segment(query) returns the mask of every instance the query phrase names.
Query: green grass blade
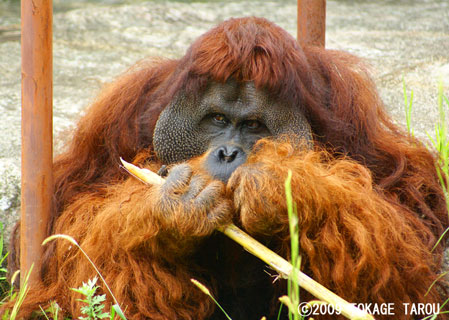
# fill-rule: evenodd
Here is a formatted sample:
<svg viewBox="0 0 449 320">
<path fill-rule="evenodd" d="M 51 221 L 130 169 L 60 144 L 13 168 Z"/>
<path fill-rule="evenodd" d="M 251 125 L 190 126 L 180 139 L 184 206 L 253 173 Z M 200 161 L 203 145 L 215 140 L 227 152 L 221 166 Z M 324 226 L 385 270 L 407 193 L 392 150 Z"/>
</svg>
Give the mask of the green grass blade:
<svg viewBox="0 0 449 320">
<path fill-rule="evenodd" d="M 232 319 L 227 313 L 213 296 L 208 288 L 196 279 L 191 279 L 191 282 L 212 300 L 220 309 L 226 317 L 228 320 L 232 320 Z"/>
<path fill-rule="evenodd" d="M 278 313 L 277 320 L 281 320 L 280 319 L 282 312 L 283 307 L 283 303 L 281 303 L 279 309 Z"/>
<path fill-rule="evenodd" d="M 449 227 L 448 227 L 439 238 L 438 240 L 432 249 L 431 252 L 433 252 L 440 243 L 446 234 L 447 232 L 448 234 L 449 228 Z"/>
<path fill-rule="evenodd" d="M 285 189 L 287 208 L 288 215 L 289 221 L 289 226 L 291 245 L 291 259 L 293 267 L 291 276 L 289 277 L 288 286 L 288 293 L 290 300 L 294 307 L 289 309 L 289 318 L 292 318 L 296 320 L 300 319 L 300 316 L 296 310 L 300 302 L 300 288 L 297 279 L 298 270 L 300 270 L 301 258 L 299 252 L 299 222 L 296 205 L 293 200 L 291 184 L 292 176 L 291 170 L 289 169 L 287 178 L 285 182 Z"/>
<path fill-rule="evenodd" d="M 30 275 L 33 269 L 34 265 L 35 264 L 32 264 L 30 270 L 26 273 L 23 285 L 21 287 L 18 295 L 10 315 L 9 319 L 11 320 L 15 320 L 17 316 L 21 306 L 29 290 L 28 284 Z"/>
</svg>

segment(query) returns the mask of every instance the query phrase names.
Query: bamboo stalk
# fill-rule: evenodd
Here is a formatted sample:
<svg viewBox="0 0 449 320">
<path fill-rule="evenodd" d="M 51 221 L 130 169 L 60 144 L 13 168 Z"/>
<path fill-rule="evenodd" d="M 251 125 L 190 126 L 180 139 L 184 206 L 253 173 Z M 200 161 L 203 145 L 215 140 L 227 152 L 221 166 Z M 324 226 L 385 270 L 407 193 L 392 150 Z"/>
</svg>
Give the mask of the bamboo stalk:
<svg viewBox="0 0 449 320">
<path fill-rule="evenodd" d="M 254 239 L 242 230 L 233 224 L 226 225 L 217 229 L 242 246 L 246 250 L 266 263 L 280 274 L 280 277 L 287 278 L 292 274 L 293 266 L 286 260 Z M 323 286 L 299 270 L 296 270 L 297 280 L 299 286 L 306 290 L 318 299 L 327 302 L 340 310 L 343 315 L 350 319 L 357 320 L 374 320 L 374 317 L 356 307 Z M 120 158 L 124 168 L 128 172 L 133 176 L 145 183 L 151 185 L 161 185 L 165 180 L 157 174 L 147 169 L 143 169 L 125 161 Z"/>
</svg>

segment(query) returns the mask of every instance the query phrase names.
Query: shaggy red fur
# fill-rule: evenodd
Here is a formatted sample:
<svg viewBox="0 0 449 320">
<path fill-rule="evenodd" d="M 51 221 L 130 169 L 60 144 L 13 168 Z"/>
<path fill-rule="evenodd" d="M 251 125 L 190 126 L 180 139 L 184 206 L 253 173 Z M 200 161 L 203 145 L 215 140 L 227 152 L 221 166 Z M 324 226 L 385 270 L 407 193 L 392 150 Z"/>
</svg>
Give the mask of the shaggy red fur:
<svg viewBox="0 0 449 320">
<path fill-rule="evenodd" d="M 200 217 L 171 220 L 156 210 L 158 187 L 149 187 L 131 178 L 119 169 L 119 156 L 156 170 L 161 166 L 152 150 L 152 135 L 159 113 L 182 90 L 200 94 L 210 80 L 224 82 L 230 78 L 251 82 L 304 113 L 311 125 L 316 145 L 316 151 L 299 151 L 287 142 L 261 141 L 246 163 L 234 173 L 227 185 L 211 181 L 222 191 L 223 205 L 234 206 L 235 222 L 282 254 L 288 254 L 288 229 L 283 185 L 289 169 L 293 172 L 292 186 L 294 199 L 297 203 L 301 230 L 300 243 L 304 271 L 339 295 L 353 302 L 395 303 L 396 319 L 412 319 L 401 310 L 404 302 L 444 302 L 435 287 L 426 295 L 427 290 L 439 273 L 443 249 L 440 244 L 432 255 L 430 249 L 448 225 L 448 216 L 444 198 L 435 169 L 435 157 L 419 142 L 395 126 L 385 112 L 374 85 L 359 61 L 349 54 L 318 48 L 302 47 L 282 29 L 262 18 L 230 19 L 200 37 L 180 60 L 162 60 L 141 63 L 106 88 L 79 123 L 70 147 L 55 160 L 55 206 L 48 232 L 69 234 L 77 240 L 97 265 L 130 319 L 207 319 L 214 311 L 213 302 L 189 283 L 192 276 L 219 292 L 223 282 L 236 289 L 235 298 L 246 294 L 246 269 L 241 265 L 233 268 L 242 255 L 239 249 L 218 236 L 208 237 L 207 219 Z M 20 311 L 24 317 L 54 299 L 68 313 L 78 317 L 80 302 L 68 288 L 77 287 L 96 274 L 80 253 L 67 242 L 47 246 L 41 269 L 42 285 L 32 288 Z M 247 285 L 258 289 L 249 294 L 244 306 L 249 308 L 251 303 L 265 304 L 283 292 L 271 292 L 269 278 L 262 285 L 267 294 L 257 301 L 261 291 L 258 285 Z M 202 172 L 201 157 L 191 164 L 195 172 Z M 218 250 L 226 257 L 220 263 L 212 264 Z"/>
</svg>

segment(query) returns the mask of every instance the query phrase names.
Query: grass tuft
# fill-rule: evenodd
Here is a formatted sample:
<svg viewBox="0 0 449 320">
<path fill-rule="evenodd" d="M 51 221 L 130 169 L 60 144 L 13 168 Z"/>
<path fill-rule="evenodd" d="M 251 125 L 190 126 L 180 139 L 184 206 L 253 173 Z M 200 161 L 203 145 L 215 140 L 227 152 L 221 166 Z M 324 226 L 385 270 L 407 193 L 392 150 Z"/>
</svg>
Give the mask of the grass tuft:
<svg viewBox="0 0 449 320">
<path fill-rule="evenodd" d="M 29 285 L 28 287 L 29 279 L 29 278 L 34 266 L 34 264 L 33 264 L 30 269 L 25 275 L 23 283 L 18 293 L 13 293 L 10 297 L 11 301 L 15 300 L 15 302 L 13 308 L 11 312 L 10 313 L 8 309 L 2 316 L 2 320 L 14 320 L 16 319 L 21 306 L 25 298 L 29 291 Z"/>
<path fill-rule="evenodd" d="M 449 99 L 444 95 L 443 88 L 443 83 L 440 79 L 438 90 L 438 102 L 439 118 L 435 126 L 435 137 L 433 138 L 428 134 L 434 149 L 435 148 L 438 154 L 438 161 L 436 168 L 440 183 L 444 193 L 448 213 L 449 215 L 449 192 L 448 188 L 449 176 L 449 149 L 448 126 L 446 116 L 446 109 L 449 109 Z M 438 246 L 446 234 L 449 230 L 449 227 L 440 237 L 433 248 L 432 251 Z"/>
</svg>

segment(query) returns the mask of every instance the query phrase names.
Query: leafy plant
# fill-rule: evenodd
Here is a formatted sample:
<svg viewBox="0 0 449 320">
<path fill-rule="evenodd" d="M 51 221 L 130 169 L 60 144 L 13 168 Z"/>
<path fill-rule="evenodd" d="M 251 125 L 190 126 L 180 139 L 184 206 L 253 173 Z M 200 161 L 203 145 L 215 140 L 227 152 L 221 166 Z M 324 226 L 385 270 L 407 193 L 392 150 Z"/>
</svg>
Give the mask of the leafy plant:
<svg viewBox="0 0 449 320">
<path fill-rule="evenodd" d="M 87 315 L 84 317 L 80 317 L 79 320 L 92 320 L 110 318 L 109 312 L 104 312 L 105 305 L 103 304 L 106 300 L 106 295 L 95 295 L 96 290 L 100 287 L 96 285 L 98 278 L 94 277 L 93 279 L 89 279 L 87 283 L 83 283 L 78 289 L 72 288 L 72 290 L 86 297 L 83 299 L 79 299 L 77 300 L 83 302 L 87 305 L 81 307 L 81 314 Z"/>
</svg>

